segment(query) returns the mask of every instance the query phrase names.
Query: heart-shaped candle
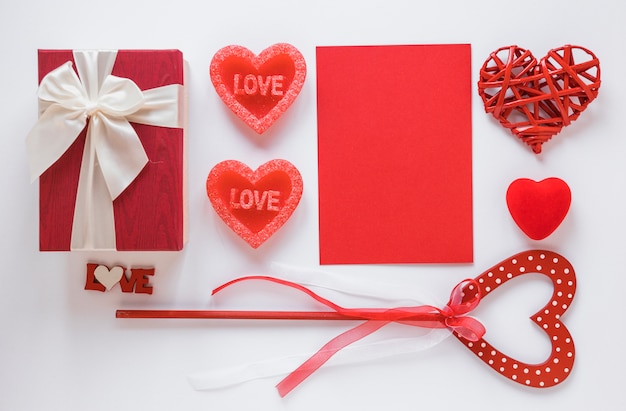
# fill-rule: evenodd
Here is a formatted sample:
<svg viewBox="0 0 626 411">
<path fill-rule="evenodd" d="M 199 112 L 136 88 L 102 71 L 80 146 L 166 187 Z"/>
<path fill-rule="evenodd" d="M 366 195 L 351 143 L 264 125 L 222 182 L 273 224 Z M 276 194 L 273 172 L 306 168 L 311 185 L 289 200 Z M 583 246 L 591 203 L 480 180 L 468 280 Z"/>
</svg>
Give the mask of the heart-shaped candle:
<svg viewBox="0 0 626 411">
<path fill-rule="evenodd" d="M 538 182 L 525 178 L 516 180 L 511 183 L 506 194 L 506 200 L 508 208 L 513 219 L 520 229 L 530 238 L 536 240 L 544 239 L 557 229 L 567 214 L 571 203 L 571 192 L 568 184 L 559 178 L 551 177 Z"/>
<path fill-rule="evenodd" d="M 303 189 L 303 184 L 301 176 L 296 167 L 286 160 L 275 159 L 260 166 L 256 171 L 252 171 L 248 166 L 238 161 L 232 160 L 223 161 L 215 166 L 208 175 L 206 186 L 208 197 L 215 210 L 222 220 L 238 235 L 254 248 L 258 247 L 277 231 L 290 217 L 299 203 Z"/>
<path fill-rule="evenodd" d="M 210 65 L 210 73 L 211 79 L 218 94 L 225 104 L 241 119 L 259 134 L 264 132 L 286 111 L 296 98 L 302 88 L 306 75 L 306 64 L 303 56 L 294 46 L 284 43 L 278 43 L 264 50 L 257 56 L 246 48 L 236 45 L 227 46 L 219 50 L 214 56 Z"/>
<path fill-rule="evenodd" d="M 478 89 L 487 113 L 491 113 L 501 124 L 531 147 L 535 153 L 540 153 L 543 144 L 577 118 L 597 96 L 600 85 L 600 64 L 598 59 L 590 50 L 577 46 L 568 45 L 552 50 L 538 62 L 531 52 L 516 46 L 503 47 L 493 52 L 481 68 Z"/>
</svg>

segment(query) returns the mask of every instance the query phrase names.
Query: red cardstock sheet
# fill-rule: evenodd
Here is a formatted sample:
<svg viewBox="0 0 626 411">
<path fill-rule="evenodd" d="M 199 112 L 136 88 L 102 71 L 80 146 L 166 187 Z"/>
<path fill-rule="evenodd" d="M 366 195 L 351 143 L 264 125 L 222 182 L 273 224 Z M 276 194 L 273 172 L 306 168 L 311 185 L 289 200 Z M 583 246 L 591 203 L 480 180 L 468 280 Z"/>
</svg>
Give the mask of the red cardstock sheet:
<svg viewBox="0 0 626 411">
<path fill-rule="evenodd" d="M 426 45 L 317 47 L 317 67 L 320 264 L 463 263 L 473 262 L 471 98 L 471 49 L 469 44 L 453 45 Z"/>
</svg>

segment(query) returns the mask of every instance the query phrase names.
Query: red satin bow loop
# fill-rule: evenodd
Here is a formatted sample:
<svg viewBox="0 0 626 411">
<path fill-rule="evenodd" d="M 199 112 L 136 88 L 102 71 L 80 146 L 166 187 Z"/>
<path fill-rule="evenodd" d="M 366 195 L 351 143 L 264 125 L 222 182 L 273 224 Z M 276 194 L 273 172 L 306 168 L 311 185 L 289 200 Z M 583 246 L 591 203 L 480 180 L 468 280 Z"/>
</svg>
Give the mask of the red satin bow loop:
<svg viewBox="0 0 626 411">
<path fill-rule="evenodd" d="M 472 279 L 467 279 L 458 284 L 452 291 L 448 304 L 442 309 L 430 305 L 420 306 L 383 309 L 379 308 L 344 308 L 318 295 L 302 285 L 273 277 L 263 276 L 249 276 L 236 279 L 222 285 L 214 290 L 212 295 L 236 283 L 249 280 L 265 280 L 300 290 L 319 302 L 339 313 L 367 321 L 334 338 L 277 385 L 277 389 L 282 397 L 286 395 L 340 350 L 376 331 L 386 325 L 395 322 L 412 326 L 430 328 L 448 328 L 469 341 L 479 341 L 485 333 L 485 328 L 478 320 L 465 316 L 479 305 L 481 297 L 481 291 L 477 281 Z"/>
</svg>

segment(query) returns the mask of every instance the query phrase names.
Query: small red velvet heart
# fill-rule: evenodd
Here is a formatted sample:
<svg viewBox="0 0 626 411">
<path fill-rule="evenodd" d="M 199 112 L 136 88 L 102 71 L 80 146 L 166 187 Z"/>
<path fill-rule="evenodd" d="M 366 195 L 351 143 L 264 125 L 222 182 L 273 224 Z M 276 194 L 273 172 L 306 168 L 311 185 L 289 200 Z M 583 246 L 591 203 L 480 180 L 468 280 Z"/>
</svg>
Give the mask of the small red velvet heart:
<svg viewBox="0 0 626 411">
<path fill-rule="evenodd" d="M 536 154 L 540 153 L 543 144 L 577 118 L 597 96 L 600 85 L 600 64 L 598 59 L 591 51 L 579 46 L 566 45 L 552 50 L 538 62 L 531 52 L 516 46 L 503 47 L 491 53 L 481 69 L 478 87 L 486 112 L 491 114 L 506 128 L 532 148 Z"/>
<path fill-rule="evenodd" d="M 214 56 L 210 65 L 210 76 L 217 93 L 226 105 L 241 119 L 259 134 L 267 130 L 290 106 L 296 98 L 302 88 L 306 75 L 306 64 L 303 56 L 294 46 L 284 43 L 271 45 L 257 56 L 243 46 L 233 45 L 222 48 Z"/>
<path fill-rule="evenodd" d="M 207 194 L 213 207 L 222 220 L 238 235 L 252 247 L 257 248 L 273 235 L 291 216 L 298 204 L 302 195 L 303 185 L 301 175 L 294 165 L 284 159 L 274 159 L 260 166 L 256 171 L 252 171 L 248 166 L 238 161 L 232 160 L 223 161 L 216 165 L 209 173 L 206 184 Z"/>
<path fill-rule="evenodd" d="M 540 240 L 545 238 L 555 231 L 564 219 L 569 210 L 571 202 L 571 192 L 569 186 L 559 178 L 551 177 L 538 182 L 524 178 L 513 181 L 508 188 L 506 195 L 507 206 L 513 219 L 520 229 L 531 239 Z"/>
</svg>

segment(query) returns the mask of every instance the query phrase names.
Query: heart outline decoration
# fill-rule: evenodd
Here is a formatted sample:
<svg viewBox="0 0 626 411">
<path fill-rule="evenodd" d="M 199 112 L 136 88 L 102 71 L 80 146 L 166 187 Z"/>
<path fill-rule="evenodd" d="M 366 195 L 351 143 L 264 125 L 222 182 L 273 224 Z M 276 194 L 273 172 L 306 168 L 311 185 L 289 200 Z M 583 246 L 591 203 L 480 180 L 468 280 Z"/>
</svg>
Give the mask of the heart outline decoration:
<svg viewBox="0 0 626 411">
<path fill-rule="evenodd" d="M 565 181 L 555 177 L 551 177 L 537 182 L 531 179 L 523 178 L 514 180 L 509 186 L 506 193 L 506 203 L 513 220 L 522 231 L 533 240 L 542 240 L 554 232 L 564 220 L 569 210 L 571 202 L 571 190 Z"/>
<path fill-rule="evenodd" d="M 206 185 L 207 194 L 212 205 L 218 215 L 233 231 L 253 248 L 257 248 L 271 237 L 292 215 L 300 201 L 303 190 L 303 183 L 301 175 L 295 166 L 286 160 L 280 159 L 274 159 L 262 165 L 253 172 L 247 165 L 235 160 L 228 160 L 218 163 L 210 172 L 207 178 Z M 268 212 L 260 218 L 250 217 L 250 209 L 261 215 L 260 209 L 266 204 L 269 211 L 270 205 L 269 194 L 260 194 L 262 190 L 256 190 L 263 187 L 274 187 L 278 184 L 287 190 L 280 191 L 280 205 L 276 205 L 278 212 Z M 256 192 L 254 197 L 250 196 L 250 207 L 246 210 L 233 208 L 233 192 L 232 184 L 241 186 L 243 185 L 252 186 Z M 224 182 L 232 185 L 225 187 Z M 251 204 L 256 201 L 256 207 Z"/>
<path fill-rule="evenodd" d="M 513 45 L 501 48 L 491 53 L 480 70 L 480 79 L 478 83 L 478 91 L 483 101 L 486 112 L 491 114 L 506 128 L 532 148 L 535 155 L 542 151 L 542 144 L 546 142 L 577 118 L 597 96 L 600 85 L 600 61 L 590 50 L 579 46 L 567 45 L 551 50 L 538 62 L 531 52 L 517 46 Z"/>
<path fill-rule="evenodd" d="M 218 50 L 211 61 L 209 71 L 212 82 L 218 95 L 230 110 L 238 117 L 259 134 L 263 133 L 289 108 L 301 91 L 306 77 L 306 63 L 302 54 L 293 46 L 287 43 L 277 43 L 265 49 L 257 56 L 248 49 L 238 45 L 231 45 Z M 283 92 L 282 97 L 273 99 L 273 101 L 263 103 L 258 110 L 253 108 L 255 101 L 244 97 L 236 98 L 234 88 L 227 86 L 226 80 L 237 71 L 229 67 L 229 62 L 233 65 L 253 70 L 255 76 L 267 70 L 266 75 L 273 73 L 289 80 L 289 84 L 283 84 L 287 88 Z M 284 74 L 285 64 L 290 75 Z M 279 68 L 282 73 L 275 73 Z"/>
<path fill-rule="evenodd" d="M 104 265 L 98 265 L 94 271 L 94 275 L 95 279 L 105 287 L 107 291 L 108 291 L 119 282 L 124 274 L 124 269 L 120 266 L 115 266 L 110 269 Z"/>
<path fill-rule="evenodd" d="M 551 354 L 544 362 L 537 364 L 524 363 L 504 354 L 482 338 L 475 342 L 469 341 L 455 332 L 453 335 L 481 360 L 492 369 L 508 379 L 523 385 L 538 388 L 547 388 L 563 382 L 570 374 L 574 363 L 575 351 L 573 339 L 569 331 L 560 319 L 570 306 L 576 292 L 576 278 L 574 270 L 569 261 L 555 252 L 544 250 L 529 250 L 517 254 L 495 265 L 476 278 L 483 299 L 511 279 L 527 274 L 541 274 L 549 278 L 554 287 L 552 296 L 545 306 L 529 318 L 548 335 L 551 343 Z"/>
</svg>

